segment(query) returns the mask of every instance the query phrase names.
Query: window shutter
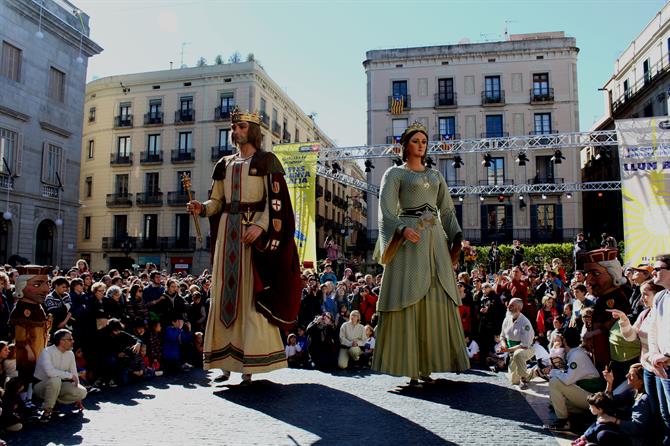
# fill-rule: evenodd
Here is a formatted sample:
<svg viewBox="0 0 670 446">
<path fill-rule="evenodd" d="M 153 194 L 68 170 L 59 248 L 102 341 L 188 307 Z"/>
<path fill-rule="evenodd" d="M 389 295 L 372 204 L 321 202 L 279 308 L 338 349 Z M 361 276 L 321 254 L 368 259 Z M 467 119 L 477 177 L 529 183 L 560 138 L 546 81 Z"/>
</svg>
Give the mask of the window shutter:
<svg viewBox="0 0 670 446">
<path fill-rule="evenodd" d="M 23 149 L 23 135 L 18 133 L 15 149 L 16 149 L 15 154 L 14 166 L 10 166 L 14 168 L 14 176 L 20 176 L 21 174 L 22 161 Z"/>
<path fill-rule="evenodd" d="M 563 219 L 562 208 L 562 204 L 556 204 L 555 207 L 555 226 L 556 230 L 561 231 L 562 231 L 563 227 Z"/>
<path fill-rule="evenodd" d="M 48 144 L 45 142 L 43 142 L 42 149 L 42 164 L 41 177 L 41 181 L 45 183 L 47 182 L 47 160 Z"/>
</svg>

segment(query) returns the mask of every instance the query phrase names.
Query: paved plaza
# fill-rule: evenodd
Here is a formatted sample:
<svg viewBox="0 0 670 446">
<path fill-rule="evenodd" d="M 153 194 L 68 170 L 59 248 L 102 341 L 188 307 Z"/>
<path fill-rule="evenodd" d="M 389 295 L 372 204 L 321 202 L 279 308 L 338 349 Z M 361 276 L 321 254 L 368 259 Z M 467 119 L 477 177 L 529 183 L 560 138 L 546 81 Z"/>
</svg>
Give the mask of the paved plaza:
<svg viewBox="0 0 670 446">
<path fill-rule="evenodd" d="M 524 394 L 512 388 L 503 375 L 476 370 L 463 374 L 439 374 L 437 383 L 425 389 L 407 388 L 405 379 L 377 374 L 367 370 L 326 373 L 317 371 L 287 369 L 257 376 L 252 386 L 239 387 L 240 376 L 235 374 L 227 384 L 212 383 L 211 378 L 218 376 L 218 372 L 194 371 L 92 394 L 85 401 L 85 414 L 62 413 L 48 424 L 33 423 L 17 434 L 7 435 L 9 445 L 178 445 L 339 445 L 343 444 L 378 445 L 553 445 L 566 444 L 542 429 L 541 419 L 524 397 L 529 394 L 533 407 L 546 409 L 548 401 L 539 382 Z"/>
</svg>

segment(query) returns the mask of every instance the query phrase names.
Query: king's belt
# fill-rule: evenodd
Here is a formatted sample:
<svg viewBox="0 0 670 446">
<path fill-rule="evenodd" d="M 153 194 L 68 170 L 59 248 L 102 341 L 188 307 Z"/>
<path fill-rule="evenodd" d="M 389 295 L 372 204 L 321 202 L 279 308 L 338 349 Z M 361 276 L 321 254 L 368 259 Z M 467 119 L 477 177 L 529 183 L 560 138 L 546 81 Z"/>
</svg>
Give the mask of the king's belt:
<svg viewBox="0 0 670 446">
<path fill-rule="evenodd" d="M 244 213 L 253 212 L 263 211 L 265 207 L 265 201 L 251 202 L 238 202 L 224 203 L 223 208 L 223 213 L 236 214 L 240 214 Z"/>
<path fill-rule="evenodd" d="M 430 213 L 437 216 L 437 209 L 432 206 L 428 204 L 425 204 L 417 207 L 401 209 L 398 217 L 414 217 L 419 218 L 426 213 Z"/>
</svg>

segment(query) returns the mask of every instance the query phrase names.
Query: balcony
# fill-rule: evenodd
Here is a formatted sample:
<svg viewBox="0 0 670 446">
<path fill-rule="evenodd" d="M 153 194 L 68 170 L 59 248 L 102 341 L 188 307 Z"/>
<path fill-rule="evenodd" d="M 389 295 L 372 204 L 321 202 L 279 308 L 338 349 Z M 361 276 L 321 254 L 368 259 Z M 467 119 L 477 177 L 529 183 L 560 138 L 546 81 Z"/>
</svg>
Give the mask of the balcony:
<svg viewBox="0 0 670 446">
<path fill-rule="evenodd" d="M 150 151 L 149 150 L 141 152 L 141 156 L 140 163 L 142 165 L 155 165 L 163 163 L 163 151 Z"/>
<path fill-rule="evenodd" d="M 460 140 L 462 136 L 458 133 L 446 133 L 444 134 L 434 134 L 433 137 L 433 141 L 449 141 Z"/>
<path fill-rule="evenodd" d="M 481 96 L 482 106 L 501 106 L 505 105 L 505 94 L 504 90 L 497 90 L 493 91 L 482 91 Z"/>
<path fill-rule="evenodd" d="M 169 206 L 183 206 L 185 207 L 189 200 L 188 192 L 180 190 L 181 191 L 172 191 L 168 192 L 167 202 Z M 195 191 L 191 191 L 191 196 L 195 197 L 196 195 Z"/>
<path fill-rule="evenodd" d="M 403 113 L 411 109 L 411 95 L 407 94 L 405 95 L 399 95 L 403 98 L 402 105 L 402 110 L 394 110 L 394 103 L 395 103 L 394 99 L 397 95 L 388 96 L 388 111 L 394 114 L 398 114 Z"/>
<path fill-rule="evenodd" d="M 175 115 L 174 124 L 190 124 L 195 122 L 195 111 L 192 109 L 185 110 L 176 110 Z"/>
<path fill-rule="evenodd" d="M 56 186 L 45 184 L 41 184 L 41 196 L 47 198 L 58 198 L 59 196 L 59 192 L 60 190 L 58 186 Z"/>
<path fill-rule="evenodd" d="M 543 104 L 550 103 L 554 101 L 554 88 L 534 88 L 530 90 L 530 104 Z"/>
<path fill-rule="evenodd" d="M 550 227 L 538 228 L 526 228 L 518 229 L 510 227 L 502 227 L 498 228 L 468 229 L 464 230 L 464 238 L 476 244 L 487 244 L 493 241 L 499 242 L 505 244 L 511 244 L 513 240 L 518 240 L 525 244 L 553 242 L 551 243 L 570 242 L 574 241 L 577 233 L 584 231 L 580 228 L 554 228 Z"/>
<path fill-rule="evenodd" d="M 191 148 L 187 149 L 182 149 L 172 150 L 171 159 L 173 164 L 194 162 L 195 158 L 195 149 Z"/>
<path fill-rule="evenodd" d="M 129 166 L 133 164 L 133 153 L 122 154 L 124 153 L 111 153 L 110 156 L 110 165 L 115 166 Z"/>
<path fill-rule="evenodd" d="M 266 112 L 261 111 L 260 114 L 261 125 L 265 127 L 265 128 L 269 128 L 269 125 L 270 119 Z"/>
<path fill-rule="evenodd" d="M 136 202 L 137 206 L 142 207 L 146 207 L 163 206 L 163 192 L 158 192 L 152 191 L 150 192 L 142 192 L 136 194 Z"/>
<path fill-rule="evenodd" d="M 0 174 L 0 189 L 6 190 L 10 190 L 10 191 L 14 189 L 14 178 L 9 176 L 9 175 L 4 174 Z"/>
<path fill-rule="evenodd" d="M 129 237 L 124 235 L 122 236 L 103 237 L 102 242 L 102 246 L 103 250 L 110 251 L 123 251 L 125 246 L 126 250 L 129 246 L 133 250 L 137 243 L 137 237 Z"/>
<path fill-rule="evenodd" d="M 437 93 L 433 96 L 435 96 L 435 103 L 434 108 L 453 108 L 457 107 L 457 95 L 454 91 L 453 93 Z"/>
<path fill-rule="evenodd" d="M 164 248 L 164 242 L 163 237 L 152 237 L 142 238 L 138 237 L 134 238 L 133 242 L 134 251 L 162 251 Z"/>
<path fill-rule="evenodd" d="M 282 143 L 290 143 L 291 141 L 291 134 L 288 132 L 284 130 L 282 133 Z"/>
<path fill-rule="evenodd" d="M 564 183 L 564 178 L 559 178 L 551 176 L 537 176 L 537 174 L 534 178 L 530 179 L 528 179 L 528 184 L 560 184 Z"/>
<path fill-rule="evenodd" d="M 215 108 L 215 121 L 229 120 L 231 116 L 231 114 L 235 108 L 236 107 L 228 106 L 219 106 Z"/>
<path fill-rule="evenodd" d="M 132 207 L 132 194 L 126 193 L 113 193 L 111 194 L 107 194 L 106 199 L 106 203 L 107 207 L 112 208 L 121 208 Z"/>
<path fill-rule="evenodd" d="M 528 144 L 532 146 L 543 145 L 552 145 L 559 144 L 559 138 L 557 135 L 558 132 L 554 130 L 555 131 L 535 131 L 529 132 L 529 137 Z"/>
<path fill-rule="evenodd" d="M 482 186 L 493 186 L 493 187 L 497 186 L 514 185 L 514 180 L 512 179 L 504 179 L 499 178 L 495 179 L 491 179 L 479 180 L 479 185 Z"/>
<path fill-rule="evenodd" d="M 121 116 L 116 116 L 114 119 L 114 128 L 132 128 L 133 126 L 133 115 L 123 115 Z"/>
<path fill-rule="evenodd" d="M 234 152 L 234 150 L 232 146 L 213 146 L 211 149 L 211 160 L 213 161 L 217 161 L 224 156 L 232 155 Z"/>
<path fill-rule="evenodd" d="M 147 126 L 162 125 L 164 122 L 164 113 L 162 112 L 152 112 L 150 113 L 146 113 L 144 116 L 144 125 Z"/>
<path fill-rule="evenodd" d="M 191 251 L 195 250 L 196 245 L 196 241 L 195 237 L 179 238 L 181 237 L 163 237 L 164 243 L 164 249 L 172 251 Z"/>
<path fill-rule="evenodd" d="M 489 132 L 484 132 L 480 134 L 480 137 L 483 138 L 493 139 L 496 138 L 505 138 L 509 136 L 509 133 L 507 132 L 487 131 Z"/>
<path fill-rule="evenodd" d="M 275 136 L 280 137 L 281 133 L 281 127 L 278 123 L 277 121 L 272 121 L 272 132 Z"/>
</svg>

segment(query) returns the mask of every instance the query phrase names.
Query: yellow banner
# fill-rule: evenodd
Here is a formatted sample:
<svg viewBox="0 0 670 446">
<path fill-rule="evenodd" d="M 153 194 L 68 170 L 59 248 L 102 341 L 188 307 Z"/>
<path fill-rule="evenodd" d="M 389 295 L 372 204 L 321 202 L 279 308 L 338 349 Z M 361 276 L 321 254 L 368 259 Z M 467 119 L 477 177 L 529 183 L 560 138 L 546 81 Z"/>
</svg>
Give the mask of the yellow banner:
<svg viewBox="0 0 670 446">
<path fill-rule="evenodd" d="M 624 263 L 629 266 L 636 266 L 641 263 L 653 263 L 655 255 L 670 253 L 670 119 L 663 117 L 620 120 L 616 121 L 617 136 L 621 169 L 625 254 Z"/>
<path fill-rule="evenodd" d="M 295 216 L 296 229 L 294 235 L 301 263 L 311 262 L 316 266 L 316 199 L 315 195 L 316 183 L 316 165 L 320 144 L 300 143 L 276 145 L 272 147 L 273 152 L 281 162 L 286 172 L 285 176 Z"/>
</svg>

